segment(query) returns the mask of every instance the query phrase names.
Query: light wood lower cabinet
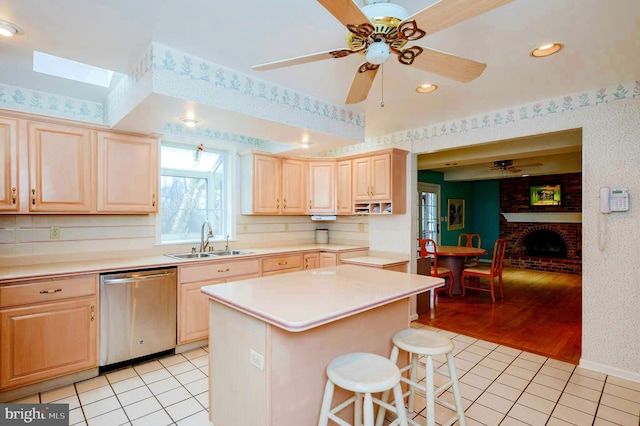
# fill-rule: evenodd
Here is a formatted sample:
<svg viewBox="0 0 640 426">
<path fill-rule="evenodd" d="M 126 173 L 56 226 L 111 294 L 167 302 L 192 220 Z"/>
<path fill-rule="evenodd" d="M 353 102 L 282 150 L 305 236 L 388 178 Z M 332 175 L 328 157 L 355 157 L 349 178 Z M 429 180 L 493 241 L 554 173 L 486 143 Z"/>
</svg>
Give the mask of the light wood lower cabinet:
<svg viewBox="0 0 640 426">
<path fill-rule="evenodd" d="M 308 254 L 304 254 L 303 265 L 304 270 L 315 269 L 319 267 L 320 260 L 320 256 L 319 253 L 306 253 Z"/>
<path fill-rule="evenodd" d="M 183 344 L 208 338 L 209 326 L 209 316 L 208 297 L 199 290 L 204 286 L 213 285 L 227 282 L 259 277 L 259 259 L 254 259 L 220 262 L 178 267 L 179 285 L 178 297 L 177 344 Z"/>
<path fill-rule="evenodd" d="M 337 266 L 338 262 L 336 253 L 321 252 L 319 255 L 319 266 L 320 268 L 332 266 Z"/>
<path fill-rule="evenodd" d="M 64 279 L 53 279 L 15 285 L 3 286 L 0 301 L 0 390 L 6 390 L 97 367 L 98 363 L 98 316 L 97 275 Z M 33 303 L 34 299 L 39 301 L 48 295 L 52 295 L 52 301 L 43 303 Z M 72 295 L 70 299 L 63 299 L 67 292 Z M 82 297 L 73 297 L 83 293 L 91 295 Z M 80 283 L 84 288 L 79 292 Z"/>
<path fill-rule="evenodd" d="M 262 261 L 262 275 L 265 276 L 275 275 L 285 273 L 303 270 L 302 264 L 303 260 L 301 254 L 297 254 L 293 255 L 287 255 L 264 258 Z"/>
</svg>

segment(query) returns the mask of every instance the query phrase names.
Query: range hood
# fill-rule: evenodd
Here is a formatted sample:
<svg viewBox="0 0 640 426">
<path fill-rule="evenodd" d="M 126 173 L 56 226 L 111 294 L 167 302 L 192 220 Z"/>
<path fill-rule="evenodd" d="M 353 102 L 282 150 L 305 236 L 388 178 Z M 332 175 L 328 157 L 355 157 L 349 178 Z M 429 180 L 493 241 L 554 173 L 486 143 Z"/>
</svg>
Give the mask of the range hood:
<svg viewBox="0 0 640 426">
<path fill-rule="evenodd" d="M 312 221 L 335 221 L 336 219 L 336 215 L 312 215 L 311 218 Z"/>
</svg>

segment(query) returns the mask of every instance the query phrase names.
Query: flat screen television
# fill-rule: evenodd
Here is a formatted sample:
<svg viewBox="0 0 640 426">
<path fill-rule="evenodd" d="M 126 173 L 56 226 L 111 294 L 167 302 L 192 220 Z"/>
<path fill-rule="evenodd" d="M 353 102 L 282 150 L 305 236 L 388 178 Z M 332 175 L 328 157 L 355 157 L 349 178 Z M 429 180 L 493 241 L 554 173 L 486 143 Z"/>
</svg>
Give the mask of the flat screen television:
<svg viewBox="0 0 640 426">
<path fill-rule="evenodd" d="M 534 206 L 557 205 L 561 205 L 561 184 L 555 185 L 546 185 L 530 186 L 530 205 Z"/>
</svg>

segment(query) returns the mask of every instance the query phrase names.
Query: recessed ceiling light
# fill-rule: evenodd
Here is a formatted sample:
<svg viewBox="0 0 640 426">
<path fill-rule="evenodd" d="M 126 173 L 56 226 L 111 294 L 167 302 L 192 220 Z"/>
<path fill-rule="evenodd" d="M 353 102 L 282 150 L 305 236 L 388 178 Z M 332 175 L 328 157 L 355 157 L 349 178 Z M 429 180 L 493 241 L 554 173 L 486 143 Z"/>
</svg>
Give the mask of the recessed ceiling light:
<svg viewBox="0 0 640 426">
<path fill-rule="evenodd" d="M 538 47 L 529 54 L 534 57 L 543 57 L 551 55 L 561 50 L 564 46 L 560 43 L 550 43 Z"/>
<path fill-rule="evenodd" d="M 302 141 L 300 144 L 301 147 L 306 149 L 310 147 L 311 143 L 308 141 Z"/>
<path fill-rule="evenodd" d="M 199 122 L 199 121 L 192 117 L 181 117 L 180 120 L 186 127 L 192 128 L 196 126 Z"/>
<path fill-rule="evenodd" d="M 416 88 L 416 91 L 420 93 L 427 93 L 435 91 L 438 87 L 437 85 L 431 84 L 422 84 Z"/>
<path fill-rule="evenodd" d="M 23 32 L 21 28 L 7 21 L 1 20 L 0 21 L 0 35 L 6 37 L 10 37 L 16 35 L 21 35 Z"/>
</svg>

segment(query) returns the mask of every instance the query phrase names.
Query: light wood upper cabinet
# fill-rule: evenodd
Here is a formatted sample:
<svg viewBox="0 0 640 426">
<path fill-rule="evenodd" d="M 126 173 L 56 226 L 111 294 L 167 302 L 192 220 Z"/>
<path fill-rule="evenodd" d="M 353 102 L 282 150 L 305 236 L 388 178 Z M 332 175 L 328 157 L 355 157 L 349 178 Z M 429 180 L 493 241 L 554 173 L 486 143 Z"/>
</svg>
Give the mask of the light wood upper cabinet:
<svg viewBox="0 0 640 426">
<path fill-rule="evenodd" d="M 158 211 L 158 141 L 154 138 L 104 132 L 97 132 L 97 211 L 102 212 L 154 213 Z"/>
<path fill-rule="evenodd" d="M 17 136 L 18 124 L 16 120 L 0 118 L 0 211 L 18 211 L 20 206 L 19 199 L 18 176 L 18 153 Z"/>
<path fill-rule="evenodd" d="M 241 156 L 241 196 L 242 214 L 263 214 L 267 215 L 288 214 L 306 214 L 307 196 L 306 198 L 307 166 L 306 161 L 293 159 L 288 159 L 266 154 L 252 154 Z"/>
<path fill-rule="evenodd" d="M 406 213 L 406 161 L 407 151 L 394 149 L 378 152 L 352 158 L 352 182 L 354 209 L 355 214 L 379 214 Z"/>
<path fill-rule="evenodd" d="M 281 212 L 284 214 L 307 214 L 307 162 L 302 160 L 288 159 L 286 158 L 282 160 L 282 174 L 281 178 L 282 196 L 282 208 Z"/>
<path fill-rule="evenodd" d="M 336 186 L 337 190 L 337 203 L 336 214 L 347 214 L 349 215 L 353 213 L 352 186 L 352 161 L 350 160 L 337 161 L 337 182 Z"/>
<path fill-rule="evenodd" d="M 48 123 L 29 122 L 28 127 L 29 165 L 29 211 L 36 212 L 91 212 L 92 208 L 91 130 L 77 127 Z"/>
<path fill-rule="evenodd" d="M 309 204 L 308 213 L 313 214 L 332 214 L 336 213 L 335 203 L 336 203 L 336 161 L 310 161 L 308 174 L 309 178 Z"/>
</svg>

